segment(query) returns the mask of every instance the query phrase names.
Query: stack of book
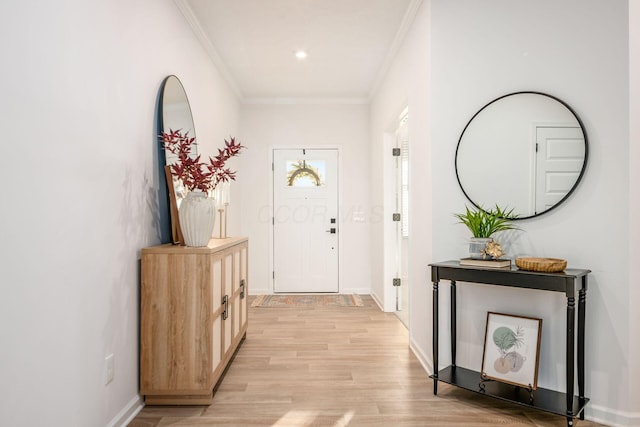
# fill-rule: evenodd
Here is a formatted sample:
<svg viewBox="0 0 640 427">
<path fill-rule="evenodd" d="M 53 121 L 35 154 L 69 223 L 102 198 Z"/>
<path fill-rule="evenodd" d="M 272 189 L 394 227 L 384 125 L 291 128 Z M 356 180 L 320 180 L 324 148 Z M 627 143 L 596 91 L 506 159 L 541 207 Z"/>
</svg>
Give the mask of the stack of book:
<svg viewBox="0 0 640 427">
<path fill-rule="evenodd" d="M 483 259 L 461 258 L 460 261 L 460 265 L 473 266 L 481 267 L 498 268 L 511 268 L 511 259 Z"/>
</svg>

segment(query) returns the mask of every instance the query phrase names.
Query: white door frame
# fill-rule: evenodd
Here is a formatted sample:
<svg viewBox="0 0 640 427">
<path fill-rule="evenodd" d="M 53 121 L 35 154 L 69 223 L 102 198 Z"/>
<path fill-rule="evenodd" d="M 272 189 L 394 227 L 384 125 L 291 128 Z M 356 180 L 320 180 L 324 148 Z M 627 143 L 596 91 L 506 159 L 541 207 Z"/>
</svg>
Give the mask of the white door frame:
<svg viewBox="0 0 640 427">
<path fill-rule="evenodd" d="M 392 221 L 392 215 L 396 208 L 396 176 L 397 172 L 395 159 L 392 155 L 392 148 L 397 147 L 397 131 L 400 119 L 407 114 L 408 105 L 397 115 L 387 128 L 383 135 L 382 153 L 383 175 L 383 231 L 383 290 L 382 301 L 377 301 L 384 312 L 396 312 L 396 300 L 397 292 L 393 284 L 393 279 L 396 275 L 396 252 L 397 224 Z M 402 290 L 409 293 L 409 298 L 412 298 L 408 286 Z M 408 282 L 411 282 L 410 268 L 406 273 L 409 278 Z M 409 300 L 408 306 L 412 305 Z"/>
<path fill-rule="evenodd" d="M 395 178 L 396 168 L 393 156 L 391 156 L 392 150 L 396 145 L 396 137 L 395 132 L 385 132 L 383 139 L 383 202 L 384 206 L 383 211 L 383 292 L 382 310 L 386 312 L 396 312 L 396 290 L 393 286 L 393 279 L 396 274 L 396 265 L 395 261 L 396 253 L 396 225 L 392 220 L 391 214 L 395 209 Z"/>
<path fill-rule="evenodd" d="M 337 165 L 339 178 L 337 191 L 338 203 L 338 224 L 339 228 L 343 228 L 344 220 L 342 212 L 342 181 L 342 145 L 271 145 L 269 148 L 269 167 L 272 171 L 270 175 L 268 192 L 269 198 L 269 270 L 268 274 L 269 280 L 269 285 L 268 287 L 270 295 L 275 293 L 275 283 L 273 275 L 274 269 L 274 229 L 273 225 L 274 211 L 273 201 L 274 199 L 274 172 L 272 166 L 274 163 L 274 150 L 313 150 L 332 149 L 337 150 L 338 156 Z M 338 232 L 338 293 L 342 292 L 344 284 L 343 277 L 343 269 L 342 232 Z"/>
</svg>

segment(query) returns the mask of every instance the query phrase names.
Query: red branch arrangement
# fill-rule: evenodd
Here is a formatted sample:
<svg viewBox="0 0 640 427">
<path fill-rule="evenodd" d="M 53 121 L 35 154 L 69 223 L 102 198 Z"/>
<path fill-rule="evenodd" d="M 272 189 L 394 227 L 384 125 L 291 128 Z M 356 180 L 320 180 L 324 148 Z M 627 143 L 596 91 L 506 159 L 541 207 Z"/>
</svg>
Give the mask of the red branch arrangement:
<svg viewBox="0 0 640 427">
<path fill-rule="evenodd" d="M 180 130 L 170 130 L 169 134 L 164 131 L 161 136 L 164 147 L 170 152 L 178 156 L 178 161 L 169 166 L 173 176 L 181 180 L 183 184 L 189 191 L 198 190 L 208 192 L 216 188 L 218 183 L 234 180 L 236 172 L 224 167 L 226 161 L 239 154 L 244 147 L 231 136 L 230 141 L 225 140 L 225 147 L 218 150 L 218 154 L 213 158 L 209 157 L 209 163 L 201 162 L 201 154 L 191 158 L 192 147 L 197 144 L 194 137 L 190 137 L 187 132 L 183 134 Z"/>
</svg>

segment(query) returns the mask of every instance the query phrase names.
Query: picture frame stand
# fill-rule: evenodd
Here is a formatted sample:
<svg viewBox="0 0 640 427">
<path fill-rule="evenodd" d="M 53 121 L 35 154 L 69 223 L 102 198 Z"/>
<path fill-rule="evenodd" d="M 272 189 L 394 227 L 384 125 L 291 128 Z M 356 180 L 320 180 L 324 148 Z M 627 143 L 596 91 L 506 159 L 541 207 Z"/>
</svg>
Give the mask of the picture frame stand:
<svg viewBox="0 0 640 427">
<path fill-rule="evenodd" d="M 222 239 L 226 238 L 226 213 L 224 208 L 220 208 L 216 211 L 218 211 L 219 223 L 219 234 L 218 239 Z M 224 234 L 223 231 L 223 217 L 225 218 L 224 221 Z"/>
</svg>

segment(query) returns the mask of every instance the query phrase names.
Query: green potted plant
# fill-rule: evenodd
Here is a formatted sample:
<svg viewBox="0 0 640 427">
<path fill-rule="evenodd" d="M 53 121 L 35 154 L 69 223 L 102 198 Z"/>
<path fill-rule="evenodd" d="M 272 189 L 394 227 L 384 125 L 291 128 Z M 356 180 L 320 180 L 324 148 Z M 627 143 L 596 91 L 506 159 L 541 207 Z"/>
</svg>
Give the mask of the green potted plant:
<svg viewBox="0 0 640 427">
<path fill-rule="evenodd" d="M 464 207 L 466 208 L 465 213 L 453 215 L 470 230 L 473 236 L 470 242 L 469 250 L 471 259 L 485 259 L 487 255 L 485 251 L 487 244 L 493 241 L 493 235 L 497 232 L 514 229 L 520 229 L 511 221 L 517 218 L 517 214 L 513 214 L 513 209 L 502 208 L 496 204 L 495 208 L 489 209 Z"/>
</svg>

